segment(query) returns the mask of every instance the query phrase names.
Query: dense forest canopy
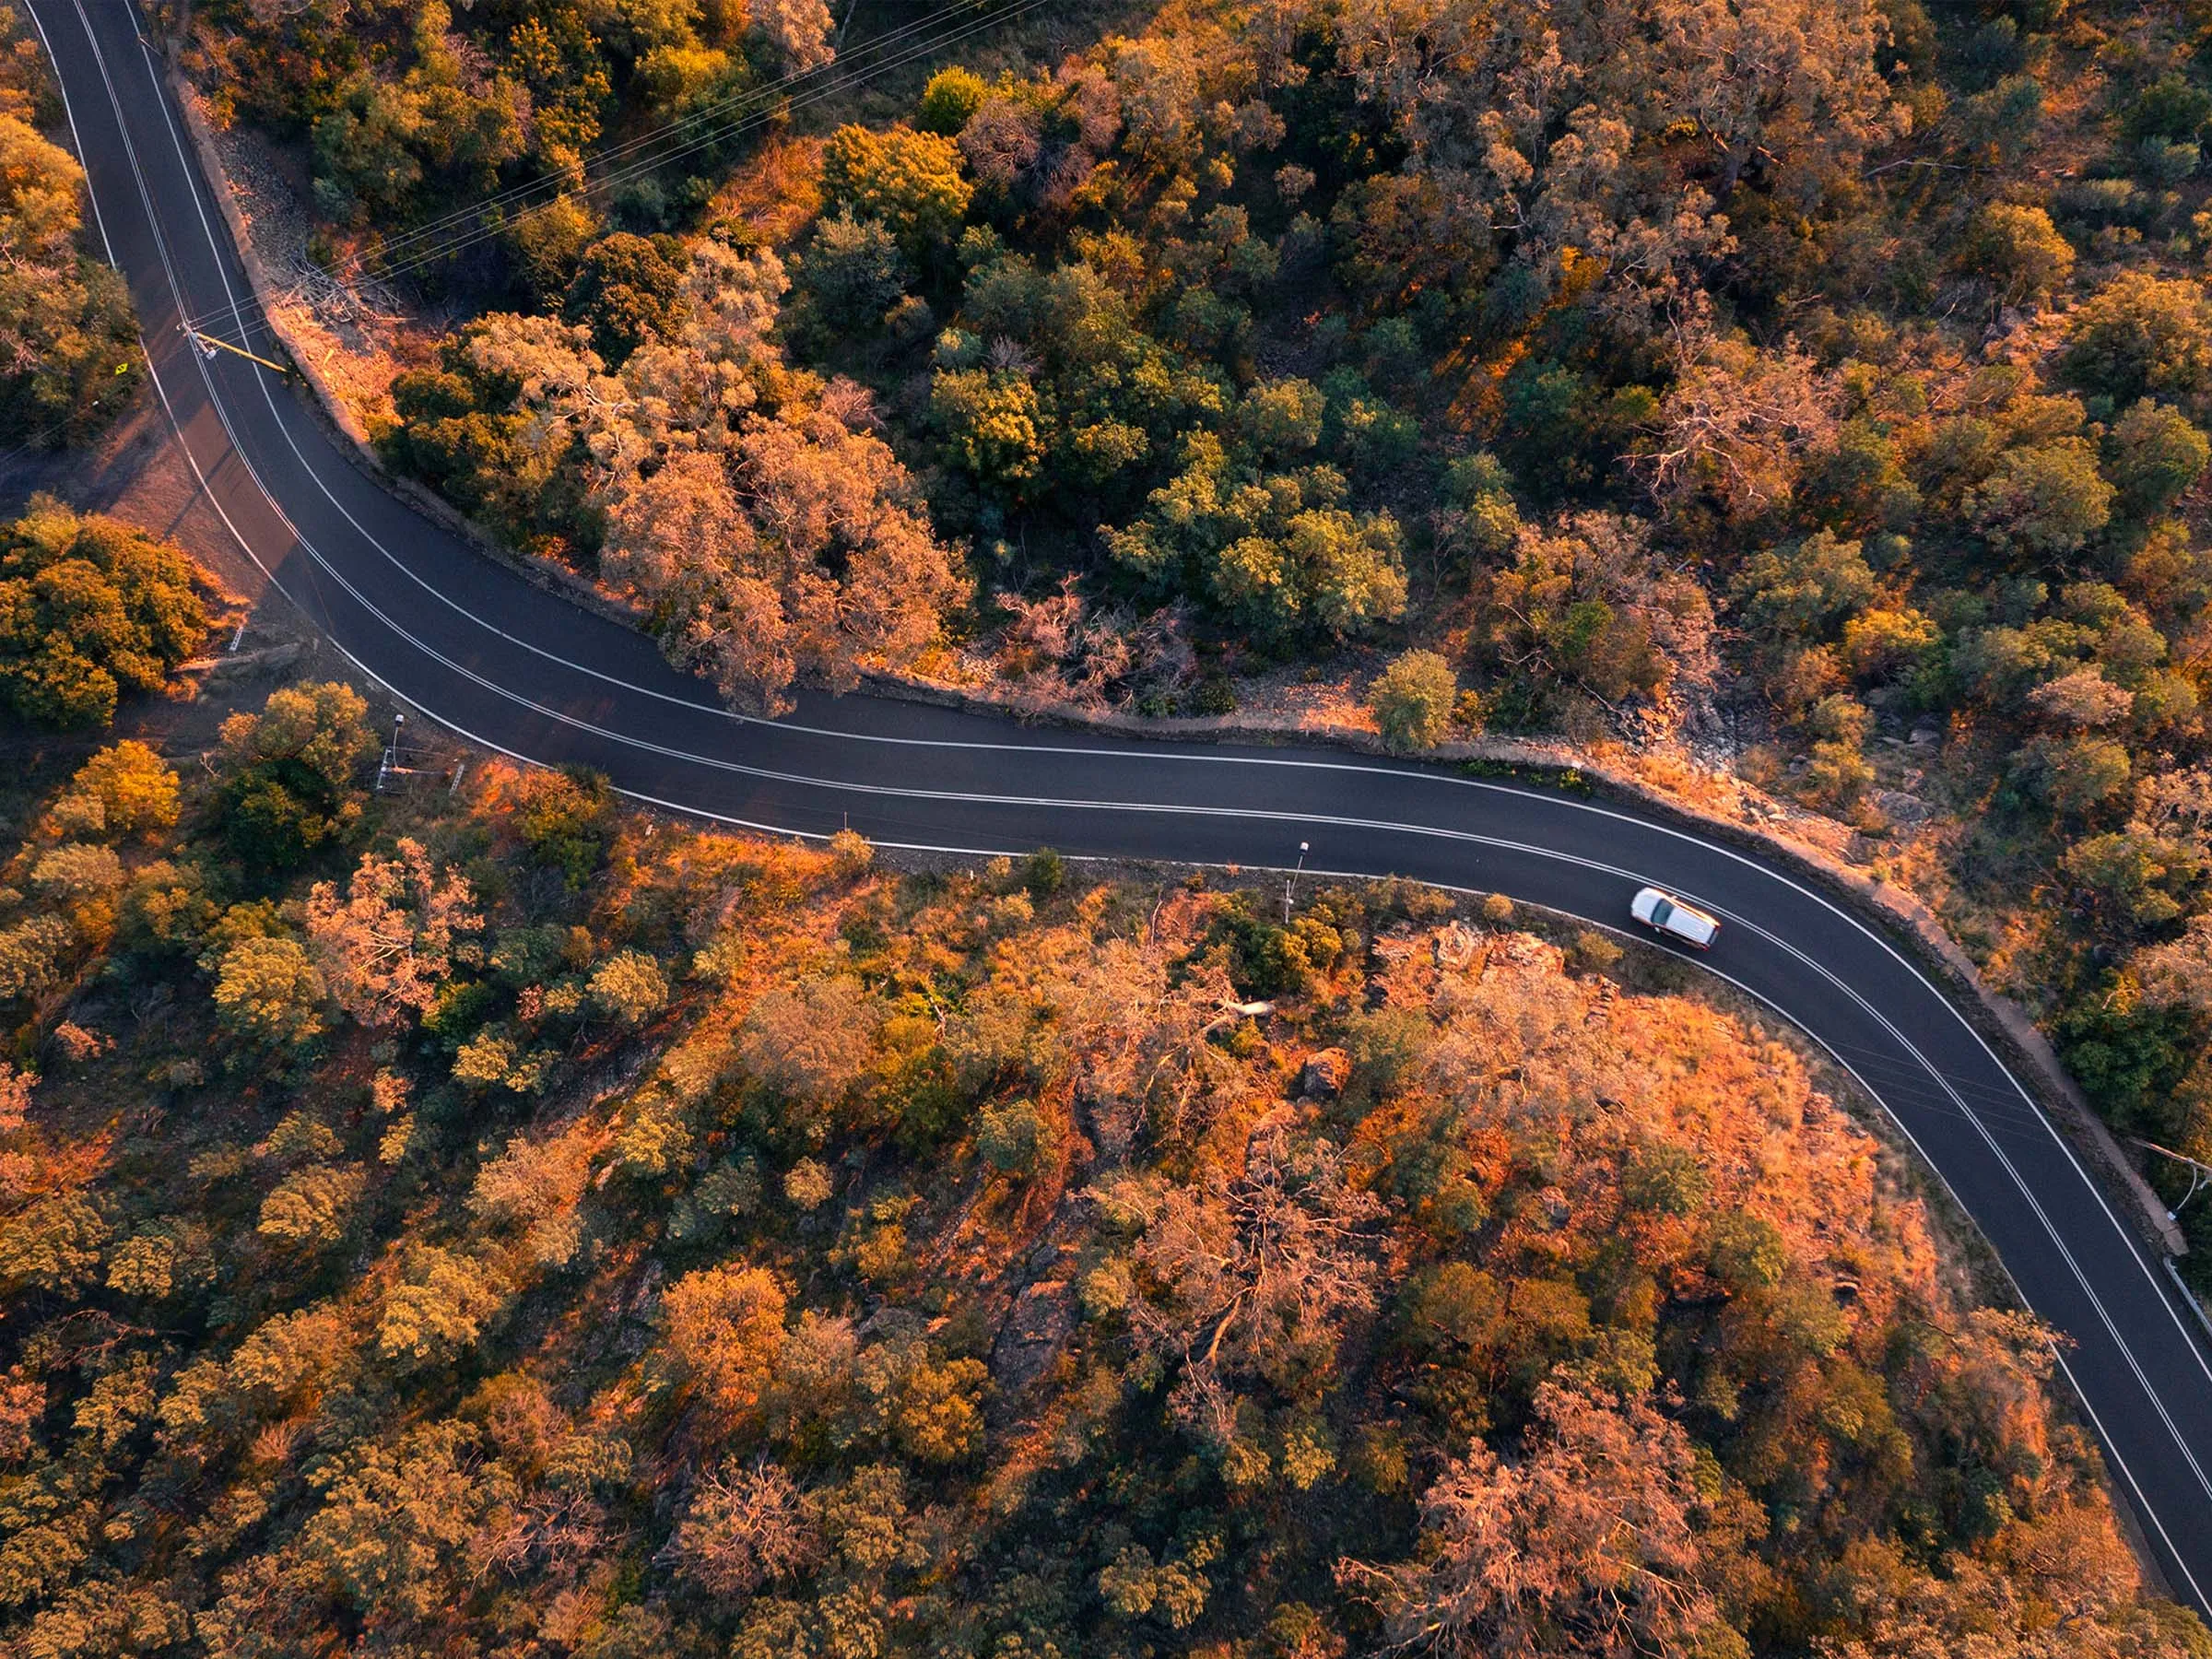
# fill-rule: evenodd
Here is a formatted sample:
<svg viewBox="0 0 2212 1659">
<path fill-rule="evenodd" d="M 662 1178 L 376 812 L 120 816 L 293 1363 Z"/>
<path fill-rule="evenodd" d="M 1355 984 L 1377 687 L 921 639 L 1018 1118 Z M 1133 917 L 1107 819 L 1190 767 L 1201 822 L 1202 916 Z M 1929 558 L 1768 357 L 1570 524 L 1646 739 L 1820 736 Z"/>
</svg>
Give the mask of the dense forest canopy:
<svg viewBox="0 0 2212 1659">
<path fill-rule="evenodd" d="M 1279 925 L 1274 897 L 1151 876 L 1099 880 L 1049 853 L 955 873 L 898 873 L 849 833 L 819 849 L 704 833 L 618 810 L 597 777 L 473 767 L 465 787 L 374 796 L 368 705 L 346 686 L 300 684 L 230 717 L 205 762 L 180 770 L 135 739 L 100 748 L 41 800 L 0 873 L 0 999 L 23 1041 L 0 1074 L 0 1651 L 31 1656 L 470 1653 L 601 1659 L 1187 1654 L 1315 1659 L 1386 1648 L 1443 1654 L 2203 1659 L 2212 1640 L 2188 1613 L 2142 1594 L 2084 1432 L 2053 1408 L 2048 1339 L 2025 1317 L 1976 1304 L 1903 1169 L 1770 1031 L 1679 994 L 1681 968 L 1488 901 L 1468 912 L 1411 886 L 1324 888 Z"/>
<path fill-rule="evenodd" d="M 845 686 L 864 666 L 969 664 L 1020 695 L 1157 714 L 1231 710 L 1239 675 L 1309 663 L 1324 677 L 1392 654 L 1370 698 L 1385 736 L 1413 748 L 1486 730 L 1674 747 L 1851 823 L 1884 873 L 1916 886 L 2003 986 L 2029 1001 L 2115 1125 L 2212 1158 L 2211 790 L 2202 693 L 2212 586 L 2200 481 L 2212 456 L 2212 217 L 2200 162 L 2212 123 L 2212 16 L 2086 0 L 1190 0 L 1030 18 L 1021 6 L 831 17 L 816 0 L 745 5 L 218 1 L 193 13 L 193 58 L 215 98 L 311 151 L 327 253 L 478 314 L 399 375 L 379 425 L 385 452 L 506 537 L 630 594 L 677 657 L 750 706 L 776 709 L 801 677 Z M 901 28 L 972 62 L 898 64 Z"/>
</svg>

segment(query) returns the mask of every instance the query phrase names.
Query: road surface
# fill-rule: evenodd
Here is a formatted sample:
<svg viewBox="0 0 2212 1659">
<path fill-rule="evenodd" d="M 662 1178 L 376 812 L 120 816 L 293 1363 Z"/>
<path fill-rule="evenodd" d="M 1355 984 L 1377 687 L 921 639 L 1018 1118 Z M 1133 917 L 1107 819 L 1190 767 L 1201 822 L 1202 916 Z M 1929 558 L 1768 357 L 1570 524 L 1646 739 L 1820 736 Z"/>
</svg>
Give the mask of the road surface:
<svg viewBox="0 0 2212 1659">
<path fill-rule="evenodd" d="M 238 359 L 206 357 L 179 335 L 179 320 L 223 315 L 227 338 L 263 338 L 248 284 L 129 0 L 29 0 L 62 84 L 108 254 L 130 282 L 157 383 L 191 464 L 241 546 L 356 664 L 424 712 L 482 745 L 528 760 L 594 765 L 638 799 L 734 824 L 820 835 L 848 824 L 884 846 L 1013 853 L 1048 843 L 1067 853 L 1283 868 L 1307 841 L 1310 875 L 1397 876 L 1522 899 L 1611 925 L 1624 922 L 1630 893 L 1647 882 L 1686 896 L 1726 924 L 1705 965 L 1809 1032 L 1881 1101 L 1992 1242 L 2029 1306 L 2065 1336 L 2061 1361 L 2173 1592 L 2205 1612 L 2212 1587 L 2212 1361 L 2190 1314 L 2032 1100 L 1940 987 L 1882 934 L 1783 868 L 1619 806 L 1321 750 L 1173 747 L 1042 733 L 977 715 L 866 697 L 806 700 L 790 721 L 765 723 L 731 714 L 641 636 L 541 590 L 423 518 L 351 462 L 292 386 Z"/>
</svg>

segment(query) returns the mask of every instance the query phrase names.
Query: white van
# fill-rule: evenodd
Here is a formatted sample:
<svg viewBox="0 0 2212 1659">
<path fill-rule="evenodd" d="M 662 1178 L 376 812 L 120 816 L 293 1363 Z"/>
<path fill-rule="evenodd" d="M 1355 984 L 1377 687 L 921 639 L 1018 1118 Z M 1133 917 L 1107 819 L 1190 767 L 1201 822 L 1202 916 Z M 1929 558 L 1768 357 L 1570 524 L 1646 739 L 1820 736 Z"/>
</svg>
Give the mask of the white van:
<svg viewBox="0 0 2212 1659">
<path fill-rule="evenodd" d="M 1721 927 L 1718 920 L 1653 887 L 1641 889 L 1631 900 L 1630 910 L 1633 918 L 1658 932 L 1669 935 L 1700 949 L 1710 948 Z"/>
</svg>

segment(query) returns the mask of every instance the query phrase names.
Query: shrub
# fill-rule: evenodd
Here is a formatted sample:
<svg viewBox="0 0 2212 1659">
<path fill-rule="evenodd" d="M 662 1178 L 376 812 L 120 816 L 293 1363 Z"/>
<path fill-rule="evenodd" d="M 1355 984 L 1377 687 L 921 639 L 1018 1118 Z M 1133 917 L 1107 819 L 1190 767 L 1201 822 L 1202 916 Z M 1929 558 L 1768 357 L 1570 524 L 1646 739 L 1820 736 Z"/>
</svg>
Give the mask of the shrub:
<svg viewBox="0 0 2212 1659">
<path fill-rule="evenodd" d="M 1413 649 L 1399 655 L 1371 685 L 1369 700 L 1386 744 L 1394 750 L 1408 751 L 1432 747 L 1448 735 L 1453 716 L 1457 688 L 1454 672 L 1443 657 L 1430 650 Z"/>
<path fill-rule="evenodd" d="M 916 110 L 916 124 L 924 132 L 949 137 L 956 135 L 989 95 L 989 85 L 971 70 L 954 65 L 937 72 L 926 85 Z"/>
<path fill-rule="evenodd" d="M 1960 264 L 1967 269 L 1990 280 L 2007 302 L 2046 298 L 2067 282 L 2075 263 L 2074 251 L 2042 207 L 1994 203 L 1975 215 L 1960 249 Z"/>
<path fill-rule="evenodd" d="M 1049 1159 L 1057 1141 L 1051 1124 L 1032 1102 L 1025 1100 L 984 1108 L 978 1129 L 978 1149 L 986 1162 L 997 1171 L 1025 1178 L 1035 1173 Z"/>
</svg>

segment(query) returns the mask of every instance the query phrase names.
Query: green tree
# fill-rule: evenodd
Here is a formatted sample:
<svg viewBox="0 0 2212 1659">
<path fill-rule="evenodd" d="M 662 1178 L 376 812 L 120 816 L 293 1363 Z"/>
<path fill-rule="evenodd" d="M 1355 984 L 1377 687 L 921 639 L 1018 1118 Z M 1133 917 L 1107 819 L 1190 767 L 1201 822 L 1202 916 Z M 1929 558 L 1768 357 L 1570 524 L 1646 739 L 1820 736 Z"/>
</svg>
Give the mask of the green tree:
<svg viewBox="0 0 2212 1659">
<path fill-rule="evenodd" d="M 684 271 L 679 247 L 672 238 L 650 238 L 618 231 L 593 243 L 584 253 L 565 293 L 563 314 L 568 321 L 589 328 L 594 347 L 610 368 L 618 368 L 642 343 L 671 332 L 681 316 Z"/>
<path fill-rule="evenodd" d="M 842 213 L 820 219 L 794 271 L 795 288 L 811 308 L 806 320 L 833 338 L 873 334 L 882 326 L 887 313 L 907 291 L 912 269 L 889 229 L 877 218 L 857 218 Z"/>
<path fill-rule="evenodd" d="M 2131 406 L 2114 425 L 2107 441 L 2111 477 L 2117 487 L 2122 509 L 2138 520 L 2149 519 L 2171 509 L 2212 464 L 2212 440 L 2178 411 L 2145 398 Z"/>
<path fill-rule="evenodd" d="M 1778 650 L 1786 641 L 1829 639 L 1850 618 L 1861 612 L 1876 595 L 1876 580 L 1857 541 L 1841 540 L 1824 530 L 1801 541 L 1756 554 L 1743 565 L 1730 584 L 1747 631 L 1765 650 Z"/>
<path fill-rule="evenodd" d="M 2098 470 L 2096 453 L 2087 440 L 2071 437 L 2006 451 L 1990 477 L 1968 493 L 1967 507 L 1980 531 L 1999 550 L 2022 555 L 2032 564 L 2061 559 L 2078 551 L 2107 524 L 2115 491 Z"/>
<path fill-rule="evenodd" d="M 979 75 L 960 65 L 950 65 L 935 73 L 927 83 L 916 110 L 916 124 L 923 131 L 949 137 L 956 136 L 989 95 L 989 86 Z"/>
<path fill-rule="evenodd" d="M 977 1147 L 984 1159 L 995 1171 L 1026 1179 L 1040 1170 L 1054 1152 L 1057 1138 L 1051 1124 L 1031 1101 L 1023 1100 L 984 1108 L 978 1124 Z"/>
<path fill-rule="evenodd" d="M 2041 206 L 1998 203 L 1983 207 L 1971 223 L 1959 251 L 1961 266 L 1993 283 L 2007 304 L 2046 299 L 2067 283 L 2075 264 L 2075 252 Z"/>
<path fill-rule="evenodd" d="M 51 497 L 39 495 L 21 518 L 0 527 L 0 698 L 18 718 L 55 726 L 98 726 L 112 722 L 121 692 L 158 690 L 206 637 L 208 618 L 198 593 L 206 580 L 181 549 L 102 515 L 79 515 Z"/>
<path fill-rule="evenodd" d="M 2196 280 L 2163 278 L 2143 271 L 2126 269 L 2071 314 L 2061 369 L 2076 383 L 2125 405 L 2156 393 L 2189 399 L 2212 385 L 2212 301 Z"/>
<path fill-rule="evenodd" d="M 269 1050 L 299 1048 L 322 1033 L 326 995 L 322 978 L 303 943 L 288 936 L 258 936 L 241 939 L 223 951 L 217 964 L 213 998 L 225 1027 L 241 1041 Z"/>
<path fill-rule="evenodd" d="M 1371 687 L 1368 699 L 1386 744 L 1395 750 L 1416 750 L 1432 747 L 1449 734 L 1457 694 L 1456 676 L 1448 661 L 1434 652 L 1414 648 L 1398 655 Z"/>
<path fill-rule="evenodd" d="M 949 458 L 985 488 L 1018 500 L 1041 477 L 1045 449 L 1037 392 L 1029 378 L 1009 371 L 970 370 L 936 372 L 931 382 L 930 411 L 945 439 Z"/>
<path fill-rule="evenodd" d="M 935 262 L 956 239 L 972 196 L 972 188 L 962 174 L 959 149 L 948 137 L 900 126 L 880 132 L 848 124 L 834 131 L 822 152 L 822 183 L 827 201 L 856 218 L 879 220 L 888 227 L 910 257 L 924 265 Z"/>
<path fill-rule="evenodd" d="M 359 815 L 362 793 L 354 786 L 356 773 L 378 749 L 364 700 L 343 683 L 326 682 L 274 691 L 259 713 L 234 713 L 220 728 L 227 772 L 222 790 L 224 834 L 240 856 L 260 870 L 282 871 L 298 867 L 344 833 Z"/>
</svg>

